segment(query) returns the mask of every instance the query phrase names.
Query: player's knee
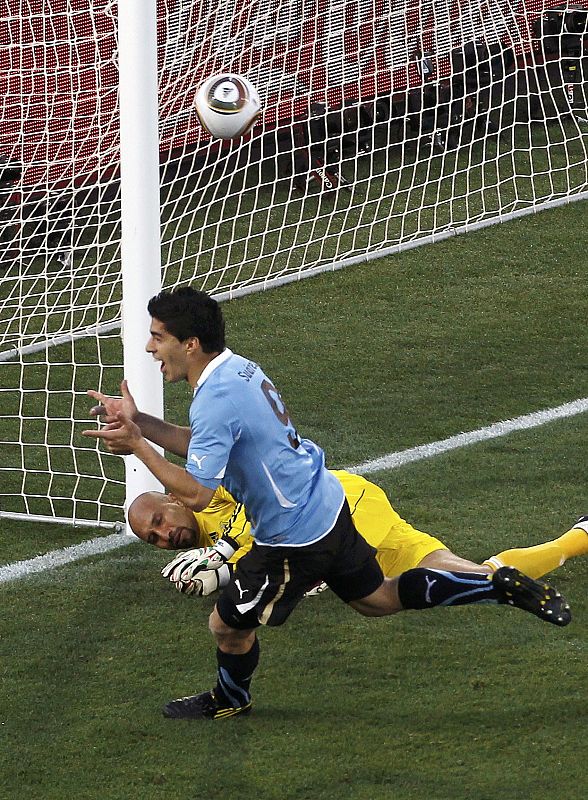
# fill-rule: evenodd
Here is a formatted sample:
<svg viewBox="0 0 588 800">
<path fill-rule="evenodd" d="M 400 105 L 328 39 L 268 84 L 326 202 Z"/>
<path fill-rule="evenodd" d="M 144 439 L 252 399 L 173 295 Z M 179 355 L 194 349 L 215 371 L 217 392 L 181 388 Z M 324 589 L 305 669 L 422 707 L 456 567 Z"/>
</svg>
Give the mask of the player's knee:
<svg viewBox="0 0 588 800">
<path fill-rule="evenodd" d="M 217 642 L 226 638 L 229 634 L 230 628 L 225 624 L 216 610 L 216 608 L 214 608 L 209 617 L 209 630 Z"/>
<path fill-rule="evenodd" d="M 358 600 L 348 603 L 352 608 L 364 616 L 371 617 L 377 617 L 391 615 L 403 609 L 399 599 L 397 587 L 398 580 L 385 578 L 379 588 L 371 594 Z"/>
<path fill-rule="evenodd" d="M 225 652 L 233 652 L 238 653 L 247 651 L 256 637 L 254 631 L 248 630 L 238 630 L 227 625 L 222 619 L 215 608 L 212 612 L 209 618 L 209 629 L 213 636 L 218 647 Z"/>
</svg>

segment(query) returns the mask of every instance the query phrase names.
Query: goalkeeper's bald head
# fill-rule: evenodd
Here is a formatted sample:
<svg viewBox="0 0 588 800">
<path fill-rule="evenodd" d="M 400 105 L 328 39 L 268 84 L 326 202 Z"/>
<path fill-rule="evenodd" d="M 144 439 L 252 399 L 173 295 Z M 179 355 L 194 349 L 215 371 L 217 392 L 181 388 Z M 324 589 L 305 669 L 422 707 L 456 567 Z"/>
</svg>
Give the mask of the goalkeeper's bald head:
<svg viewBox="0 0 588 800">
<path fill-rule="evenodd" d="M 131 504 L 128 510 L 128 522 L 133 532 L 137 537 L 150 544 L 163 549 L 174 550 L 201 547 L 199 526 L 192 512 L 179 502 L 172 496 L 159 492 L 151 491 L 139 495 Z"/>
</svg>

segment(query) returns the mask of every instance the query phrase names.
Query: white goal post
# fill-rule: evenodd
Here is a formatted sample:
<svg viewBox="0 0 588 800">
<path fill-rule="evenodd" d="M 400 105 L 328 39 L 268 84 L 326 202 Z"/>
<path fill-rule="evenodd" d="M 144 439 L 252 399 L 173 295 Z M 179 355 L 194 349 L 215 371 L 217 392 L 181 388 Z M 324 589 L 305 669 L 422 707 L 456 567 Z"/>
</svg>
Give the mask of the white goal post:
<svg viewBox="0 0 588 800">
<path fill-rule="evenodd" d="M 223 300 L 382 256 L 588 196 L 588 0 L 273 0 L 5 0 L 0 36 L 0 516 L 109 527 L 120 523 L 124 503 L 154 484 L 139 464 L 108 455 L 80 436 L 88 425 L 89 387 L 116 394 L 124 373 L 141 408 L 159 415 L 163 410 L 161 375 L 144 352 L 147 329 L 146 301 L 160 289 L 189 283 Z M 246 75 L 258 88 L 265 109 L 246 139 L 221 145 L 202 131 L 192 106 L 195 93 L 204 78 L 223 71 Z"/>
</svg>

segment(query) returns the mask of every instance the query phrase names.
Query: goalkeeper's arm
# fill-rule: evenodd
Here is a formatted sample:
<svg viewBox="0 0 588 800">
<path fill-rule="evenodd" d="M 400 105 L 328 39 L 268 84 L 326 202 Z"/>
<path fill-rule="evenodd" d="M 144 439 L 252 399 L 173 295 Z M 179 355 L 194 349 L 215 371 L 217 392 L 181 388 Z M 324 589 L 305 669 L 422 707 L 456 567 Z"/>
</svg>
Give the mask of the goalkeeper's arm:
<svg viewBox="0 0 588 800">
<path fill-rule="evenodd" d="M 227 522 L 223 524 L 221 538 L 229 541 L 236 550 L 245 547 L 250 547 L 252 539 L 250 522 L 247 519 L 244 506 L 241 502 L 236 502 L 232 496 L 222 486 L 216 491 L 215 498 L 227 505 L 232 503 L 233 507 L 231 515 Z"/>
</svg>

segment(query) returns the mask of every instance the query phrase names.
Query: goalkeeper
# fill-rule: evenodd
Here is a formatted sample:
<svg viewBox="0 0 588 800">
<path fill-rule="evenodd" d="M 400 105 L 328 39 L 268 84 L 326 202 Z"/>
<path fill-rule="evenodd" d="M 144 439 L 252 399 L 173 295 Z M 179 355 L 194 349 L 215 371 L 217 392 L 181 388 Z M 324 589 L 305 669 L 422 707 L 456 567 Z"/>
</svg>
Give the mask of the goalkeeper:
<svg viewBox="0 0 588 800">
<path fill-rule="evenodd" d="M 491 572 L 504 565 L 514 566 L 535 579 L 563 565 L 568 558 L 588 554 L 588 519 L 579 520 L 575 527 L 556 539 L 535 546 L 504 551 L 478 564 L 455 555 L 438 539 L 414 528 L 396 513 L 383 490 L 363 477 L 344 471 L 332 471 L 343 487 L 356 529 L 377 550 L 376 557 L 385 576 L 396 577 L 406 570 L 421 566 L 462 571 Z M 250 549 L 253 541 L 243 505 L 239 503 L 221 486 L 217 490 L 210 505 L 201 512 L 192 512 L 172 497 L 159 492 L 148 492 L 139 496 L 129 507 L 129 522 L 135 534 L 144 541 L 163 549 L 192 549 L 174 558 L 161 572 L 184 594 L 208 595 L 229 583 L 233 564 Z M 232 555 L 225 549 L 224 556 L 214 547 L 222 538 L 235 551 Z"/>
</svg>

